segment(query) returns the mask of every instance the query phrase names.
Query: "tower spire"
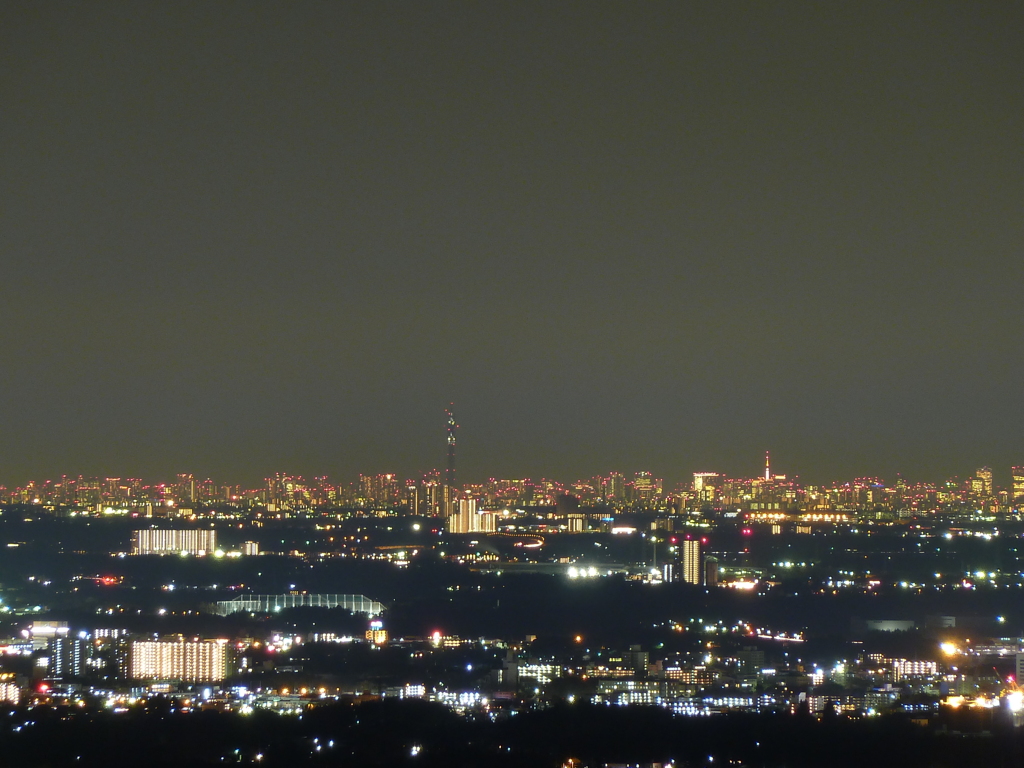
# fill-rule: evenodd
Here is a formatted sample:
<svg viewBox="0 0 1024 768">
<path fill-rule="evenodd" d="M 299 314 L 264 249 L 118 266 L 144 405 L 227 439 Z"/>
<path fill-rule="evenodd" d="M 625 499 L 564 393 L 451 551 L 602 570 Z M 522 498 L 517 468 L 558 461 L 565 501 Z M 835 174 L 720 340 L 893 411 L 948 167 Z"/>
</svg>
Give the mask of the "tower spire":
<svg viewBox="0 0 1024 768">
<path fill-rule="evenodd" d="M 767 481 L 771 479 L 770 468 L 770 456 L 769 451 L 766 451 L 765 458 L 765 468 L 764 479 Z"/>
</svg>

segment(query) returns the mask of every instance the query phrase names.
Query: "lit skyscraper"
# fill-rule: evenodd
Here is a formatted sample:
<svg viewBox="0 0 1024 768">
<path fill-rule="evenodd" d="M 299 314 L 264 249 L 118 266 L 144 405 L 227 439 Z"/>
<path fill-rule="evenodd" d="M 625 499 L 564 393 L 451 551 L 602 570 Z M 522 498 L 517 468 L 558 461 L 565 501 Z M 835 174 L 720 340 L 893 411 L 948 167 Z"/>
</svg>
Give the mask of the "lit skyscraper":
<svg viewBox="0 0 1024 768">
<path fill-rule="evenodd" d="M 426 514 L 431 515 L 440 515 L 446 512 L 443 502 L 443 486 L 441 482 L 440 475 L 438 471 L 434 470 L 423 477 L 422 486 L 426 507 Z"/>
<path fill-rule="evenodd" d="M 987 498 L 992 496 L 993 492 L 992 470 L 986 466 L 978 469 L 972 482 L 972 491 L 975 493 Z"/>
<path fill-rule="evenodd" d="M 616 503 L 624 501 L 625 492 L 625 478 L 621 473 L 615 472 L 611 472 L 604 482 L 605 491 L 604 495 L 605 501 Z"/>
<path fill-rule="evenodd" d="M 693 474 L 693 481 L 692 488 L 694 493 L 698 500 L 702 502 L 709 501 L 714 501 L 717 481 L 720 475 L 714 472 L 697 472 Z"/>
<path fill-rule="evenodd" d="M 691 584 L 703 585 L 703 564 L 701 554 L 701 544 L 699 540 L 688 538 L 682 542 L 682 578 L 684 582 Z"/>
<path fill-rule="evenodd" d="M 460 499 L 458 506 L 458 511 L 447 516 L 447 526 L 449 533 L 461 534 L 475 532 L 474 519 L 477 513 L 476 506 L 476 500 L 471 498 Z"/>
<path fill-rule="evenodd" d="M 1015 466 L 1011 468 L 1012 476 L 1012 496 L 1014 500 L 1024 498 L 1024 466 Z"/>
</svg>

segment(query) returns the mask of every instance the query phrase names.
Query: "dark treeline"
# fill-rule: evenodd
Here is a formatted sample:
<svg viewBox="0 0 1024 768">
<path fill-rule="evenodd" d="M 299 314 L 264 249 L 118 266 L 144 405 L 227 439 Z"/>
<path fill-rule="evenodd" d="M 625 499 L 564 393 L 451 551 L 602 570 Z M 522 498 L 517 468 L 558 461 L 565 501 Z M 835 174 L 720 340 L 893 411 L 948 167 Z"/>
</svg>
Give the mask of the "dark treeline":
<svg viewBox="0 0 1024 768">
<path fill-rule="evenodd" d="M 247 716 L 210 711 L 187 714 L 172 713 L 168 702 L 154 701 L 148 709 L 121 714 L 55 711 L 16 712 L 5 721 L 32 722 L 16 733 L 9 727 L 0 728 L 0 753 L 4 766 L 157 766 L 255 764 L 266 766 L 316 765 L 331 766 L 479 766 L 555 768 L 571 757 L 588 767 L 610 762 L 675 762 L 676 766 L 736 765 L 767 768 L 919 766 L 923 768 L 1008 767 L 1020 765 L 1024 744 L 1021 733 L 996 717 L 987 722 L 959 723 L 975 731 L 964 736 L 947 722 L 943 728 L 925 727 L 896 716 L 857 721 L 838 717 L 819 720 L 803 715 L 730 715 L 708 718 L 677 718 L 661 708 L 562 706 L 497 721 L 459 717 L 442 706 L 415 700 L 336 705 L 309 711 L 300 718 L 257 713 Z"/>
</svg>

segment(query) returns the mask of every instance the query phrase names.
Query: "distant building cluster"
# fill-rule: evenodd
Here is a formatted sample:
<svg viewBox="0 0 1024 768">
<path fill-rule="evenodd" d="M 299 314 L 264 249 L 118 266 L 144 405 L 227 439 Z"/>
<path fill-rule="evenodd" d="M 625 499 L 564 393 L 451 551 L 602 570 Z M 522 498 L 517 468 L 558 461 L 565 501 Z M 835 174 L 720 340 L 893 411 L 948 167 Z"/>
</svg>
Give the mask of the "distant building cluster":
<svg viewBox="0 0 1024 768">
<path fill-rule="evenodd" d="M 34 622 L 21 638 L 0 639 L 3 654 L 32 656 L 45 681 L 37 685 L 14 673 L 0 673 L 0 704 L 42 703 L 59 694 L 69 700 L 89 689 L 119 701 L 164 692 L 190 702 L 204 686 L 211 705 L 223 709 L 260 707 L 291 714 L 337 699 L 322 688 L 313 696 L 312 676 L 304 674 L 291 655 L 300 648 L 360 644 L 401 648 L 424 669 L 446 654 L 489 656 L 471 687 L 456 689 L 413 682 L 375 687 L 375 696 L 431 699 L 462 713 L 529 709 L 545 699 L 536 695 L 570 681 L 589 681 L 589 699 L 596 704 L 660 706 L 682 715 L 705 716 L 728 712 L 794 712 L 805 706 L 811 714 L 833 710 L 871 716 L 892 712 L 930 712 L 967 703 L 990 707 L 1020 694 L 1015 680 L 1024 679 L 1024 637 L 979 643 L 944 644 L 926 657 L 908 658 L 866 651 L 849 660 L 822 666 L 793 657 L 804 636 L 784 633 L 741 620 L 731 623 L 693 619 L 664 624 L 669 631 L 698 640 L 703 651 L 651 651 L 636 643 L 621 647 L 580 648 L 557 659 L 531 650 L 533 639 L 467 638 L 436 632 L 428 637 L 391 637 L 381 619 L 371 619 L 362 638 L 313 631 L 305 636 L 271 633 L 257 638 L 141 637 L 122 629 L 71 630 L 66 622 Z M 252 690 L 245 676 L 262 674 L 266 689 Z M 289 690 L 287 680 L 309 680 L 302 689 Z M 254 659 L 279 658 L 277 664 Z M 274 673 L 285 676 L 272 684 Z M 348 695 L 362 695 L 362 687 Z"/>
<path fill-rule="evenodd" d="M 446 520 L 448 532 L 458 534 L 483 533 L 492 533 L 497 531 L 497 523 L 500 512 L 495 510 L 478 510 L 476 500 L 472 498 L 464 498 L 459 500 L 458 511 L 447 516 Z"/>
<path fill-rule="evenodd" d="M 188 638 L 178 635 L 157 638 L 140 636 L 123 629 L 71 629 L 67 622 L 34 621 L 21 637 L 0 642 L 2 653 L 32 655 L 48 680 L 56 684 L 89 678 L 96 681 L 189 684 L 212 683 L 224 680 L 232 671 L 233 657 L 230 642 L 225 639 Z M 0 700 L 16 701 L 19 689 L 15 675 L 0 675 Z"/>
<path fill-rule="evenodd" d="M 491 479 L 485 482 L 450 485 L 445 481 L 455 472 L 431 472 L 418 479 L 401 480 L 394 472 L 359 476 L 355 482 L 336 484 L 323 477 L 308 479 L 277 473 L 256 490 L 198 480 L 191 474 L 178 475 L 177 482 L 151 485 L 136 479 L 82 477 L 30 483 L 12 491 L 0 488 L 0 499 L 9 502 L 70 508 L 85 514 L 133 514 L 141 517 L 188 518 L 208 508 L 256 509 L 283 514 L 302 509 L 339 508 L 405 512 L 447 518 L 456 529 L 472 533 L 489 524 L 485 516 L 474 522 L 472 515 L 517 508 L 553 506 L 568 514 L 590 509 L 671 511 L 682 514 L 714 509 L 748 512 L 784 512 L 851 513 L 868 509 L 941 510 L 967 505 L 986 512 L 1003 513 L 1024 508 L 1024 466 L 1010 467 L 1011 483 L 1006 489 L 995 486 L 992 469 L 984 466 L 966 478 L 951 478 L 941 483 L 908 483 L 899 477 L 894 484 L 873 477 L 823 485 L 803 485 L 798 478 L 773 473 L 767 465 L 764 474 L 736 479 L 714 471 L 694 472 L 691 480 L 667 491 L 664 481 L 643 470 L 629 475 L 617 472 L 567 483 L 549 479 Z M 476 506 L 470 513 L 464 501 Z"/>
</svg>

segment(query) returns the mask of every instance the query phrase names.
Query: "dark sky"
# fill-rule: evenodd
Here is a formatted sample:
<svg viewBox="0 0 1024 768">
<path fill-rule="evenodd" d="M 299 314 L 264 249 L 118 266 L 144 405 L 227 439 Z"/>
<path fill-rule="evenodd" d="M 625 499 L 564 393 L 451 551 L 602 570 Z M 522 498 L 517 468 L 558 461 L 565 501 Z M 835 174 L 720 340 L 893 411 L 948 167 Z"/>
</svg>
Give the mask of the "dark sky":
<svg viewBox="0 0 1024 768">
<path fill-rule="evenodd" d="M 63 472 L 159 478 L 182 470 L 250 484 L 274 470 L 347 479 L 360 472 L 418 473 L 444 464 L 444 406 L 454 399 L 460 423 L 459 477 L 576 476 L 649 469 L 673 484 L 697 469 L 755 475 L 768 448 L 778 469 L 814 482 L 871 474 L 937 480 L 990 463 L 1004 481 L 1011 463 L 1024 463 L 1024 307 L 1024 4 L 920 2 L 232 3 L 16 3 L 0 4 L 0 392 L 0 481 L 10 485 Z"/>
</svg>

